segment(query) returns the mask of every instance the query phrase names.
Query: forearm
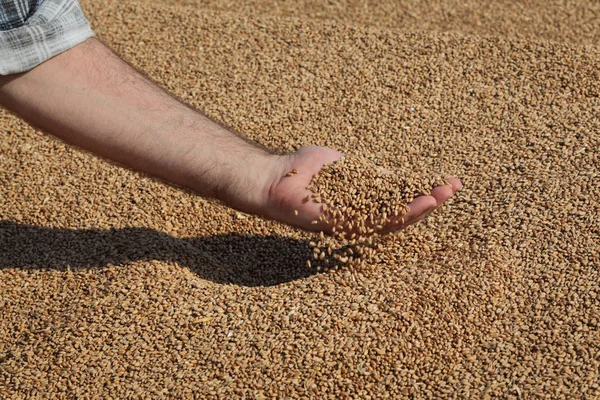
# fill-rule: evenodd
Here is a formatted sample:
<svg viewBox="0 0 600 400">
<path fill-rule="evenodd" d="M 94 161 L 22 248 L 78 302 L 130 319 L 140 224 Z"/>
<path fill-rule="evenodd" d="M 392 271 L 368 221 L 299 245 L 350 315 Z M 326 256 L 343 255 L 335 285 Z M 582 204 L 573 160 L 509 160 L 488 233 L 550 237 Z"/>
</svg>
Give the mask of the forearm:
<svg viewBox="0 0 600 400">
<path fill-rule="evenodd" d="M 270 183 L 259 175 L 272 164 L 274 157 L 178 101 L 116 56 L 111 50 L 95 39 L 91 39 L 23 74 L 0 78 L 0 104 L 10 109 L 30 123 L 66 141 L 103 157 L 191 189 L 201 195 L 219 198 L 242 209 L 254 206 L 257 196 L 264 196 Z M 256 181 L 254 185 L 247 185 L 248 180 Z"/>
</svg>

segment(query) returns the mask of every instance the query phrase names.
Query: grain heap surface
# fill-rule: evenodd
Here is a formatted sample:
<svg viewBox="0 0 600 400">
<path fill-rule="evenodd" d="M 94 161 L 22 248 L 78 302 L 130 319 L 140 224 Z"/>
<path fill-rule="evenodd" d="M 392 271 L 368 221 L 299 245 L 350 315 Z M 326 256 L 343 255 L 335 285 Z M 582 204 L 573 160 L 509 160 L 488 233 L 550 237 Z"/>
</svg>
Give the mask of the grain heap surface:
<svg viewBox="0 0 600 400">
<path fill-rule="evenodd" d="M 268 15 L 306 19 L 306 18 L 338 21 L 346 25 L 385 27 L 405 31 L 410 30 L 443 32 L 523 38 L 537 40 L 541 39 L 578 44 L 590 44 L 597 45 L 600 41 L 600 2 L 585 0 L 498 0 L 492 1 L 470 0 L 422 0 L 418 1 L 406 0 L 339 0 L 331 1 L 309 0 L 282 0 L 277 2 L 261 0 L 154 0 L 166 4 L 175 4 L 222 12 L 234 12 L 249 15 Z"/>
<path fill-rule="evenodd" d="M 0 149 L 0 398 L 162 398 L 453 398 L 600 398 L 600 248 L 600 51 L 580 33 L 595 23 L 576 11 L 595 2 L 574 2 L 573 14 L 558 15 L 556 28 L 579 41 L 547 41 L 544 34 L 479 36 L 435 31 L 404 32 L 384 24 L 364 26 L 345 19 L 320 20 L 267 15 L 102 0 L 82 3 L 98 35 L 133 64 L 186 101 L 269 148 L 290 151 L 310 144 L 330 146 L 393 171 L 449 171 L 463 180 L 463 191 L 424 221 L 393 236 L 381 237 L 367 265 L 324 273 L 306 267 L 315 235 L 236 212 L 97 159 L 52 139 L 2 111 Z M 534 4 L 526 13 L 541 21 L 548 11 Z M 508 8 L 512 21 L 521 18 Z"/>
</svg>

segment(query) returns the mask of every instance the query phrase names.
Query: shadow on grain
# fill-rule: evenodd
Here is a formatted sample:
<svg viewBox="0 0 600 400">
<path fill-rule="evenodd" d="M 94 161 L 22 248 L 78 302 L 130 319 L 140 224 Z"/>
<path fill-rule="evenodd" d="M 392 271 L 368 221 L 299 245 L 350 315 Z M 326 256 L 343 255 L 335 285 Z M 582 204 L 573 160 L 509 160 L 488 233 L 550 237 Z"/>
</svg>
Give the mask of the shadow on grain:
<svg viewBox="0 0 600 400">
<path fill-rule="evenodd" d="M 154 260 L 172 262 L 188 268 L 202 278 L 221 284 L 233 284 L 243 286 L 271 286 L 304 278 L 316 273 L 304 264 L 312 253 L 308 242 L 277 236 L 260 236 L 237 234 L 203 237 L 177 238 L 153 229 L 136 227 L 106 230 L 92 229 L 65 229 L 34 226 L 8 221 L 0 221 L 0 268 L 45 269 L 60 269 L 100 268 L 110 265 L 121 265 L 129 262 Z"/>
</svg>

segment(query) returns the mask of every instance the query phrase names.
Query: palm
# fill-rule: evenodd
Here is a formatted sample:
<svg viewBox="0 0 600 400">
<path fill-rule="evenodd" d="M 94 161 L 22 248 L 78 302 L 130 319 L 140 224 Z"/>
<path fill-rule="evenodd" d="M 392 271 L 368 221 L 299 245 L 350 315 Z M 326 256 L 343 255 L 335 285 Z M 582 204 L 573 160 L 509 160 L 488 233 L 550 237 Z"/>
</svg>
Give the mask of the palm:
<svg viewBox="0 0 600 400">
<path fill-rule="evenodd" d="M 342 153 L 326 147 L 309 146 L 305 147 L 286 157 L 285 171 L 280 179 L 273 185 L 269 195 L 269 217 L 304 229 L 329 232 L 332 227 L 325 223 L 313 223 L 322 212 L 322 205 L 313 201 L 306 201 L 307 196 L 311 196 L 312 192 L 306 189 L 315 174 L 319 172 L 324 164 L 333 162 L 343 157 Z M 452 186 L 435 187 L 429 196 L 420 196 L 409 205 L 410 210 L 403 216 L 404 222 L 392 221 L 384 230 L 384 234 L 401 229 L 423 218 L 455 193 L 463 185 L 456 179 L 448 179 Z M 298 170 L 297 174 L 290 176 L 284 175 L 293 169 Z"/>
</svg>

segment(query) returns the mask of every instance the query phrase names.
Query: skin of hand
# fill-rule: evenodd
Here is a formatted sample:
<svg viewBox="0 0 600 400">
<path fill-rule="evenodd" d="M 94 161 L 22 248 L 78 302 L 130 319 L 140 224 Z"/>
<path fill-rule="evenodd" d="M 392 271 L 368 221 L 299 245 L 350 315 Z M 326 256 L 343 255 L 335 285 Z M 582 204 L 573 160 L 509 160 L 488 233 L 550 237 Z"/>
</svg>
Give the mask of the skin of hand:
<svg viewBox="0 0 600 400">
<path fill-rule="evenodd" d="M 288 156 L 284 156 L 282 161 L 285 166 L 271 185 L 267 198 L 264 202 L 268 206 L 265 212 L 267 217 L 309 230 L 323 231 L 330 232 L 331 226 L 322 221 L 315 225 L 310 222 L 317 219 L 321 213 L 321 204 L 312 201 L 304 202 L 305 197 L 313 193 L 306 188 L 314 176 L 320 171 L 324 164 L 332 163 L 343 157 L 343 153 L 325 147 L 307 146 Z M 409 205 L 409 211 L 403 216 L 398 216 L 397 221 L 404 217 L 404 223 L 396 223 L 396 219 L 392 219 L 389 225 L 382 233 L 388 233 L 399 230 L 424 218 L 463 187 L 461 182 L 454 178 L 448 178 L 449 186 L 442 186 L 434 188 L 429 196 L 420 196 Z M 298 173 L 289 177 L 285 175 L 293 169 L 297 169 Z M 298 210 L 298 216 L 295 216 L 294 210 Z"/>
<path fill-rule="evenodd" d="M 161 179 L 175 185 L 188 188 L 201 196 L 215 198 L 240 211 L 260 215 L 308 230 L 329 230 L 329 226 L 309 224 L 320 214 L 320 206 L 314 202 L 302 203 L 308 192 L 306 188 L 312 178 L 325 164 L 341 158 L 343 154 L 330 148 L 309 146 L 289 155 L 276 155 L 248 141 L 178 100 L 125 62 L 98 40 L 92 38 L 22 74 L 0 76 L 0 104 L 35 126 L 67 142 L 99 156 Z M 395 226 L 394 231 L 421 219 L 447 199 L 462 186 L 458 180 L 451 179 L 452 186 L 435 188 L 429 196 L 421 196 L 412 203 L 404 225 Z M 294 168 L 300 172 L 292 178 L 284 176 Z"/>
</svg>

